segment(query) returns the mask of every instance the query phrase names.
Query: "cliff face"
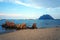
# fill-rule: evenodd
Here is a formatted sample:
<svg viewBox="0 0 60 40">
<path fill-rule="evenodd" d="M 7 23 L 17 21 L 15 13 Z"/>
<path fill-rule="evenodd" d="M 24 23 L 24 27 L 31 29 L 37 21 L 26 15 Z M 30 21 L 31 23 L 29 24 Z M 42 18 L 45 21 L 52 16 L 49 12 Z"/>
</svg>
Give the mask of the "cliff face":
<svg viewBox="0 0 60 40">
<path fill-rule="evenodd" d="M 38 19 L 44 19 L 42 20 L 47 19 L 52 19 L 53 21 L 54 18 L 47 14 L 42 16 Z"/>
</svg>

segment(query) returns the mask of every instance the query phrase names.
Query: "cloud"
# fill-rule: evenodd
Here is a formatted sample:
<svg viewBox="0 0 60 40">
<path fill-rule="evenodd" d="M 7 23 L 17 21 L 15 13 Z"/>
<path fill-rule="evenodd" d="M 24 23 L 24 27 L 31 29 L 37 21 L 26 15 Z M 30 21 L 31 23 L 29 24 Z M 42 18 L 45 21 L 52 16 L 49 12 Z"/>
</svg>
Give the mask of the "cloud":
<svg viewBox="0 0 60 40">
<path fill-rule="evenodd" d="M 26 6 L 31 6 L 31 4 L 27 4 L 20 1 L 15 1 L 15 3 Z"/>
<path fill-rule="evenodd" d="M 31 1 L 33 0 L 1 0 L 0 2 L 4 2 L 13 3 L 21 5 L 28 7 L 37 8 L 38 9 L 43 7 L 41 7 L 36 5 Z"/>
<path fill-rule="evenodd" d="M 3 2 L 5 0 L 0 0 L 0 2 Z"/>
<path fill-rule="evenodd" d="M 60 0 L 33 0 L 33 1 L 36 5 L 48 8 L 60 7 Z"/>
<path fill-rule="evenodd" d="M 28 7 L 38 8 L 36 9 L 42 8 L 40 6 L 36 6 L 36 5 L 30 2 L 31 3 L 27 3 L 30 1 L 26 2 L 24 2 L 22 1 L 16 0 L 15 3 L 21 5 Z"/>
<path fill-rule="evenodd" d="M 59 17 L 60 13 L 60 7 L 55 7 L 57 8 L 47 8 L 46 10 L 46 14 L 48 14 L 52 16 L 52 17 L 56 19 L 60 19 Z"/>
<path fill-rule="evenodd" d="M 28 7 L 31 7 L 39 9 L 42 8 L 49 8 L 60 7 L 60 0 L 0 0 L 0 2 L 9 2 L 14 3 Z"/>
</svg>

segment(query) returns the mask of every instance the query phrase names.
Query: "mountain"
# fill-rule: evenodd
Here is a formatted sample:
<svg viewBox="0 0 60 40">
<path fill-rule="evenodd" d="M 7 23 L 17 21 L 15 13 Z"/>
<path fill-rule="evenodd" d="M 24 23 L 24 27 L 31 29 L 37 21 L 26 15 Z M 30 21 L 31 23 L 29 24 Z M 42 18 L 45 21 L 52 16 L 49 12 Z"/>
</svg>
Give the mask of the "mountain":
<svg viewBox="0 0 60 40">
<path fill-rule="evenodd" d="M 42 20 L 51 19 L 53 20 L 54 18 L 51 16 L 47 14 L 42 16 L 38 19 L 44 19 Z"/>
</svg>

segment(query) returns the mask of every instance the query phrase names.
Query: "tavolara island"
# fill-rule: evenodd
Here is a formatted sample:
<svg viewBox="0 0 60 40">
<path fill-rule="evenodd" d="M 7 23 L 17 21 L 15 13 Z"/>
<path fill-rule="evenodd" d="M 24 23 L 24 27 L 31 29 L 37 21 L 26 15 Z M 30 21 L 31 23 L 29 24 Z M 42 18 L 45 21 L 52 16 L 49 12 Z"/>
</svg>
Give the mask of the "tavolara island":
<svg viewBox="0 0 60 40">
<path fill-rule="evenodd" d="M 47 14 L 42 16 L 38 19 L 42 19 L 45 20 L 48 19 L 50 20 L 53 19 L 51 20 L 55 19 L 51 16 Z"/>
</svg>

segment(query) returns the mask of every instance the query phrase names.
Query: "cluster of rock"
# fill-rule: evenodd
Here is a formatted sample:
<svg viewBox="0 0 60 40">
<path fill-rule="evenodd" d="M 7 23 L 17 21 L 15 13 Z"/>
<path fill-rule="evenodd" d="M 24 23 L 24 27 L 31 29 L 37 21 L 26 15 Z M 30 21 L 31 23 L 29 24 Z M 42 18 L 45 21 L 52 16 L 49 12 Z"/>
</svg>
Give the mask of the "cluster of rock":
<svg viewBox="0 0 60 40">
<path fill-rule="evenodd" d="M 16 24 L 13 22 L 6 21 L 3 25 L 2 23 L 2 27 L 12 29 L 37 29 L 36 24 L 37 23 L 33 23 L 32 27 L 27 27 L 25 23 L 21 24 Z"/>
</svg>

